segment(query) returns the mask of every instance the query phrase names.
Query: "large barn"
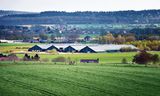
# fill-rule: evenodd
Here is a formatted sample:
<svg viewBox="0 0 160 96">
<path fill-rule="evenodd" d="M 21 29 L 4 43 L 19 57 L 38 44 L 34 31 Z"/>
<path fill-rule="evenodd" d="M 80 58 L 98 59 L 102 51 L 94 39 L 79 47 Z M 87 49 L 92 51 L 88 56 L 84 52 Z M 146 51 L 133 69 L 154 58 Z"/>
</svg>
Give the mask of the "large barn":
<svg viewBox="0 0 160 96">
<path fill-rule="evenodd" d="M 53 50 L 60 51 L 60 49 L 59 49 L 53 45 L 52 45 L 45 50 Z"/>
<path fill-rule="evenodd" d="M 28 49 L 28 51 L 31 51 L 42 52 L 50 50 L 54 50 L 59 51 L 59 49 L 53 45 L 49 44 L 50 45 L 36 45 Z"/>
<path fill-rule="evenodd" d="M 28 51 L 44 52 L 50 50 L 56 50 L 58 52 L 70 52 L 75 53 L 73 52 L 86 53 L 93 53 L 108 52 L 118 52 L 122 49 L 120 48 L 129 48 L 138 50 L 139 49 L 132 45 L 123 45 L 107 44 L 47 44 L 45 45 L 36 45 L 28 49 Z"/>
<path fill-rule="evenodd" d="M 83 48 L 78 52 L 83 53 L 96 53 L 96 50 L 93 49 L 87 46 Z"/>
<path fill-rule="evenodd" d="M 37 45 L 34 46 L 28 49 L 28 51 L 34 51 L 41 52 L 46 50 Z"/>
<path fill-rule="evenodd" d="M 71 46 L 67 46 L 69 47 L 64 48 L 63 52 L 77 52 L 77 50 Z"/>
</svg>

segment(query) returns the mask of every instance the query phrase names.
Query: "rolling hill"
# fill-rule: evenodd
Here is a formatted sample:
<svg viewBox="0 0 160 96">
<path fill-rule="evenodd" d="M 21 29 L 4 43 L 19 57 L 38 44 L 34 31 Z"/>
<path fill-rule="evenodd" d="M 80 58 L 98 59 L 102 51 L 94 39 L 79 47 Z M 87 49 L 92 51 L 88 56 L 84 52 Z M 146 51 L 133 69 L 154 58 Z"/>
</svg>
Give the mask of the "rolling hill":
<svg viewBox="0 0 160 96">
<path fill-rule="evenodd" d="M 26 13 L 13 11 L 9 12 L 5 11 L 0 11 L 0 14 L 2 14 L 0 18 L 0 24 L 3 25 L 17 25 L 36 24 L 155 24 L 160 23 L 160 10 L 143 10 L 141 11 L 124 11 L 106 12 L 92 12 L 88 11 L 84 12 L 66 12 L 52 11 L 48 11 L 37 13 Z M 8 15 L 3 15 L 6 14 Z"/>
</svg>

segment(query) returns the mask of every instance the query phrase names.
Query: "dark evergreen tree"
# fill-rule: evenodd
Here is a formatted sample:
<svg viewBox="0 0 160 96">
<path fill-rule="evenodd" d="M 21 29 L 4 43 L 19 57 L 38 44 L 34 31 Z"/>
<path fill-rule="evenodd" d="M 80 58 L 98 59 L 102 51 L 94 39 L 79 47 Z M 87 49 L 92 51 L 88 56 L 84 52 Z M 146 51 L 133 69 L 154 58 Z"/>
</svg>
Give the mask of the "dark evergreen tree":
<svg viewBox="0 0 160 96">
<path fill-rule="evenodd" d="M 23 58 L 24 61 L 28 61 L 31 60 L 30 56 L 26 53 Z"/>
<path fill-rule="evenodd" d="M 34 60 L 38 61 L 40 58 L 38 54 L 37 53 L 34 57 Z"/>
</svg>

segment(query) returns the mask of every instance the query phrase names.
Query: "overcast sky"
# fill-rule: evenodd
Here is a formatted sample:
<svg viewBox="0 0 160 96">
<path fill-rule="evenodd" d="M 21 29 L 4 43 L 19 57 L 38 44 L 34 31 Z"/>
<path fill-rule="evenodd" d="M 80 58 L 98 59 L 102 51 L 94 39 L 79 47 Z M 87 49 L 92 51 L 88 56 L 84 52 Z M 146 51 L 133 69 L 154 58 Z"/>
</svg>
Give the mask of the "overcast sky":
<svg viewBox="0 0 160 96">
<path fill-rule="evenodd" d="M 111 11 L 128 10 L 137 10 L 154 9 L 160 9 L 160 0 L 0 0 L 0 10 L 9 10 L 26 11 L 38 12 L 43 11 L 66 11 L 70 12 L 77 11 Z"/>
</svg>

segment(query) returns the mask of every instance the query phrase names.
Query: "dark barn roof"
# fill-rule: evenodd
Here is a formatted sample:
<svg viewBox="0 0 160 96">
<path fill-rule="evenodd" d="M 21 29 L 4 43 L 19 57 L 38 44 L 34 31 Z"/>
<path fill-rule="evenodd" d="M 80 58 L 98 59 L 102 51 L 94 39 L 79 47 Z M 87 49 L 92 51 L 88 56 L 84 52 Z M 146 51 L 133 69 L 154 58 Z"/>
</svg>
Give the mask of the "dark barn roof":
<svg viewBox="0 0 160 96">
<path fill-rule="evenodd" d="M 28 51 L 46 51 L 37 45 L 34 46 L 28 49 Z"/>
<path fill-rule="evenodd" d="M 69 46 L 65 48 L 64 51 L 65 52 L 74 52 L 78 51 L 74 48 L 70 46 Z"/>
<path fill-rule="evenodd" d="M 53 44 L 55 45 L 51 44 L 47 44 L 49 45 L 36 45 L 28 49 L 28 51 L 38 51 L 42 52 L 43 51 L 52 50 L 54 49 L 59 52 L 73 52 L 86 53 L 90 53 L 105 52 L 118 52 L 122 49 L 120 48 L 128 48 L 128 47 L 132 49 L 137 49 L 137 50 L 139 49 L 132 45 L 119 45 L 111 44 L 107 44 L 101 45 L 103 44 L 99 45 L 101 44 L 87 44 L 89 45 L 83 44 Z"/>
<path fill-rule="evenodd" d="M 45 50 L 51 50 L 56 49 L 54 50 L 59 51 L 59 49 L 53 45 L 49 47 Z"/>
<path fill-rule="evenodd" d="M 36 45 L 28 49 L 28 51 L 44 51 L 51 50 L 56 49 L 54 50 L 59 51 L 59 49 L 53 45 Z"/>
<path fill-rule="evenodd" d="M 78 52 L 85 53 L 96 53 L 96 51 L 95 51 L 89 47 L 87 46 L 85 47 Z"/>
</svg>

